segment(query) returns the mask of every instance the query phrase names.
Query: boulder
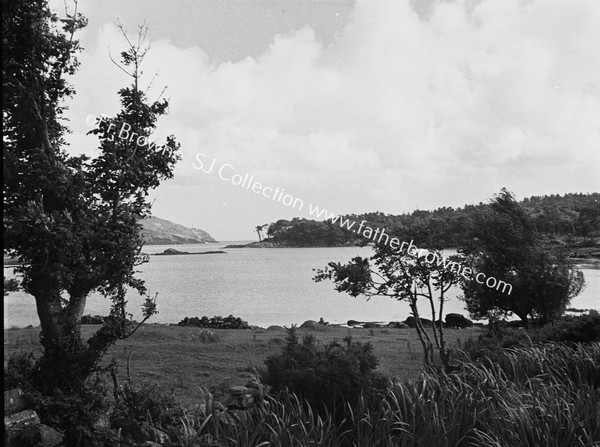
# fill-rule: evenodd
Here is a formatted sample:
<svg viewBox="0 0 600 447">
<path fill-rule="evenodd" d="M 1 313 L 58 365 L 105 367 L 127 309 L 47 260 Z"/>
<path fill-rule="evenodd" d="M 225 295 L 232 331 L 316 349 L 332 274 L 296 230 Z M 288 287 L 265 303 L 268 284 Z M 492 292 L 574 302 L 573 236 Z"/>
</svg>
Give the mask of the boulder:
<svg viewBox="0 0 600 447">
<path fill-rule="evenodd" d="M 316 321 L 312 320 L 306 320 L 300 327 L 300 328 L 309 329 L 314 329 L 318 327 L 318 323 Z"/>
<path fill-rule="evenodd" d="M 11 390 L 4 392 L 4 414 L 7 415 L 13 414 L 23 410 L 27 409 L 29 403 L 25 397 L 25 396 L 21 388 L 16 388 Z"/>
<path fill-rule="evenodd" d="M 369 329 L 375 328 L 379 328 L 382 327 L 381 324 L 372 322 L 366 322 L 363 327 Z"/>
<path fill-rule="evenodd" d="M 389 325 L 386 325 L 390 328 L 400 329 L 404 329 L 411 328 L 405 323 L 394 321 L 393 321 L 387 324 Z"/>
<path fill-rule="evenodd" d="M 473 326 L 473 322 L 460 314 L 454 313 L 448 313 L 445 318 L 446 326 L 454 328 L 464 328 L 468 327 Z"/>
<path fill-rule="evenodd" d="M 231 386 L 229 389 L 229 393 L 234 396 L 239 395 L 247 394 L 248 392 L 248 388 L 241 386 Z"/>
<path fill-rule="evenodd" d="M 354 320 L 348 320 L 347 325 L 350 326 L 355 326 L 362 325 L 365 323 L 363 322 L 358 321 Z"/>
<path fill-rule="evenodd" d="M 416 325 L 416 320 L 414 316 L 410 316 L 405 320 L 405 324 L 407 324 L 410 328 L 414 328 Z M 420 321 L 423 326 L 427 328 L 427 327 L 431 327 L 431 326 L 432 321 L 424 318 L 420 318 Z"/>
</svg>

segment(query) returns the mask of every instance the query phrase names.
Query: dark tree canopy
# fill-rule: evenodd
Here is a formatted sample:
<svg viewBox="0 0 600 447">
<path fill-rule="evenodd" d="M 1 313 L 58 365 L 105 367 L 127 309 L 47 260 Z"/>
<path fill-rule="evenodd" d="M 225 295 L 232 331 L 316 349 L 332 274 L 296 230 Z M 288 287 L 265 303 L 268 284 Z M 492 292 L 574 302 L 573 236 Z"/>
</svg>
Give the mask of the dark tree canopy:
<svg viewBox="0 0 600 447">
<path fill-rule="evenodd" d="M 474 318 L 496 318 L 511 313 L 516 314 L 526 325 L 530 318 L 538 318 L 544 323 L 562 315 L 570 300 L 580 292 L 584 284 L 582 273 L 574 269 L 567 259 L 566 254 L 559 249 L 552 249 L 542 245 L 534 224 L 524 209 L 515 200 L 514 196 L 504 188 L 499 194 L 494 197 L 489 207 L 482 210 L 477 217 L 473 231 L 473 239 L 463 250 L 467 257 L 467 262 L 473 270 L 506 282 L 512 285 L 512 292 L 508 294 L 490 288 L 475 281 L 463 281 L 463 289 L 468 310 Z"/>
<path fill-rule="evenodd" d="M 66 99 L 74 93 L 65 78 L 77 69 L 76 53 L 81 49 L 72 35 L 87 23 L 77 12 L 62 20 L 50 12 L 45 1 L 3 1 L 3 68 L 4 242 L 8 254 L 18 257 L 23 290 L 34 296 L 42 328 L 42 341 L 45 351 L 42 365 L 48 386 L 75 387 L 90 374 L 109 345 L 128 332 L 125 321 L 125 290 L 127 286 L 146 294 L 144 283 L 134 276 L 135 266 L 145 260 L 140 256 L 142 244 L 140 220 L 149 215 L 148 192 L 170 177 L 178 157 L 178 144 L 172 136 L 167 139 L 166 150 L 157 151 L 155 146 L 140 144 L 137 138 L 126 138 L 116 132 L 124 128 L 150 140 L 158 117 L 167 112 L 166 100 L 149 102 L 139 87 L 139 67 L 147 50 L 142 46 L 146 29 L 140 28 L 140 39 L 121 54 L 122 66 L 132 77 L 132 85 L 117 92 L 123 109 L 116 117 L 103 119 L 95 132 L 100 140 L 99 155 L 93 159 L 69 154 L 64 139 L 67 130 L 61 121 Z M 81 341 L 80 324 L 88 295 L 97 290 L 114 301 L 111 316 L 104 327 L 85 344 Z M 144 315 L 150 316 L 155 310 L 153 301 L 147 297 Z"/>
</svg>

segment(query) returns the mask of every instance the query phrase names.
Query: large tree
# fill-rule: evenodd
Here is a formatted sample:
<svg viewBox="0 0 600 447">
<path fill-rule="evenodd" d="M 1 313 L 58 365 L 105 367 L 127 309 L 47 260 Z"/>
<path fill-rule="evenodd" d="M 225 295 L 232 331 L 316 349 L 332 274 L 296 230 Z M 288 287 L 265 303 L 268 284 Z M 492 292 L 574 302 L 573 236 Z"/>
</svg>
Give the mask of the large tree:
<svg viewBox="0 0 600 447">
<path fill-rule="evenodd" d="M 119 338 L 127 336 L 131 329 L 126 320 L 125 293 L 127 286 L 147 295 L 143 282 L 134 276 L 135 266 L 143 262 L 140 220 L 149 215 L 148 192 L 163 180 L 171 178 L 179 144 L 170 136 L 161 150 L 148 143 L 159 116 L 167 112 L 166 100 L 149 102 L 140 88 L 140 65 L 146 52 L 144 45 L 145 29 L 140 29 L 137 41 L 129 42 L 129 49 L 121 53 L 122 68 L 132 77 L 132 85 L 117 92 L 123 109 L 113 118 L 104 117 L 95 131 L 100 140 L 99 153 L 94 159 L 69 154 L 63 137 L 67 131 L 61 120 L 67 98 L 75 93 L 64 78 L 75 72 L 78 64 L 75 55 L 81 48 L 72 35 L 86 24 L 85 18 L 75 12 L 60 21 L 43 0 L 26 1 L 3 1 L 3 83 L 4 241 L 7 253 L 18 258 L 23 290 L 34 296 L 41 325 L 44 354 L 39 364 L 40 385 L 49 391 L 56 387 L 65 390 L 76 390 L 96 368 L 107 348 Z M 81 338 L 80 323 L 88 296 L 96 290 L 113 301 L 111 313 L 104 326 L 85 343 Z M 154 302 L 147 296 L 144 309 L 146 318 L 155 311 Z"/>
<path fill-rule="evenodd" d="M 472 279 L 463 281 L 462 286 L 467 307 L 472 316 L 479 319 L 485 318 L 494 320 L 513 313 L 519 317 L 526 327 L 532 317 L 544 323 L 554 319 L 563 313 L 571 299 L 580 292 L 584 284 L 583 275 L 572 266 L 563 251 L 543 245 L 531 219 L 508 190 L 503 189 L 491 201 L 490 206 L 481 210 L 474 224 L 473 237 L 464 250 L 467 264 L 475 272 L 483 273 L 486 278 L 492 278 L 509 284 L 513 287 L 508 294 L 505 290 L 497 290 Z"/>
</svg>

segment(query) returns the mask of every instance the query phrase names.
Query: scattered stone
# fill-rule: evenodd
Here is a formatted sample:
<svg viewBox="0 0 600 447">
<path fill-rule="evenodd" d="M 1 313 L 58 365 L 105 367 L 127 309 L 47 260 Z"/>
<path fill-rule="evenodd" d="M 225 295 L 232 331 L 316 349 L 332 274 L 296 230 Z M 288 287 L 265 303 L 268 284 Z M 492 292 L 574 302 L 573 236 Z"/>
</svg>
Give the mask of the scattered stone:
<svg viewBox="0 0 600 447">
<path fill-rule="evenodd" d="M 229 388 L 229 393 L 232 395 L 240 395 L 247 394 L 248 392 L 248 388 L 241 386 L 233 386 Z"/>
</svg>

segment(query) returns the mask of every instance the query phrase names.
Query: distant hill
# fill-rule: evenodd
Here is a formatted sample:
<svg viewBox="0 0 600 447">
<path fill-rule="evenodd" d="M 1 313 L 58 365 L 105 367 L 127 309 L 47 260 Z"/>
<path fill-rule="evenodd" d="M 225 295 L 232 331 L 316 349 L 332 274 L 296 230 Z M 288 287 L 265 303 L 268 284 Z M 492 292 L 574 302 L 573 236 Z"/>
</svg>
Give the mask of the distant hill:
<svg viewBox="0 0 600 447">
<path fill-rule="evenodd" d="M 162 219 L 153 216 L 143 222 L 142 232 L 146 245 L 164 245 L 187 244 L 217 242 L 210 234 L 202 230 L 194 228 L 190 228 Z"/>
</svg>

